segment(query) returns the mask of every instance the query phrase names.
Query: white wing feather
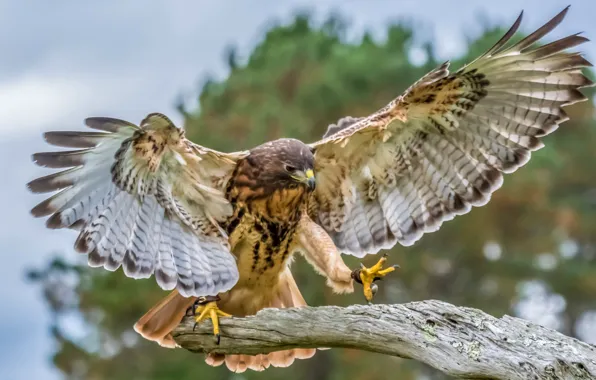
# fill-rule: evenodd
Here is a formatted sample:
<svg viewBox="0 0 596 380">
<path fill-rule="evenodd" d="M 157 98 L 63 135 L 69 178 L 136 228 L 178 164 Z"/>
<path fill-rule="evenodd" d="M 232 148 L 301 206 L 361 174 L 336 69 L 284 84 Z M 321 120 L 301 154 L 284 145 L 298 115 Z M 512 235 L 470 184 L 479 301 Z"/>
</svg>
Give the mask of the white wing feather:
<svg viewBox="0 0 596 380">
<path fill-rule="evenodd" d="M 37 193 L 58 192 L 35 207 L 32 212 L 36 217 L 50 216 L 47 222 L 49 228 L 80 228 L 80 233 L 75 244 L 76 251 L 87 254 L 89 265 L 114 271 L 121 266 L 126 276 L 134 278 L 147 278 L 154 275 L 159 286 L 168 290 L 176 288 L 184 296 L 212 295 L 229 290 L 238 280 L 238 272 L 234 258 L 230 252 L 226 236 L 219 226 L 231 213 L 231 208 L 219 186 L 229 178 L 236 162 L 244 153 L 224 154 L 193 144 L 184 138 L 183 131 L 177 128 L 163 115 L 151 114 L 139 126 L 121 120 L 106 118 L 90 118 L 85 121 L 88 126 L 102 132 L 48 132 L 44 137 L 52 145 L 84 149 L 72 151 L 40 153 L 33 156 L 38 165 L 54 168 L 71 168 L 29 182 L 30 190 Z"/>
</svg>

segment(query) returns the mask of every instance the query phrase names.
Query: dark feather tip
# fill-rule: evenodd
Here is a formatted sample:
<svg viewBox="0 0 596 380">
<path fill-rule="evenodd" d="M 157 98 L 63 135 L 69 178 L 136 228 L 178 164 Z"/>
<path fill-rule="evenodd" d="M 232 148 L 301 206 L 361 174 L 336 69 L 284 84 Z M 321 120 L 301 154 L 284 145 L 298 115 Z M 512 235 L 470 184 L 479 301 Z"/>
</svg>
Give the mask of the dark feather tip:
<svg viewBox="0 0 596 380">
<path fill-rule="evenodd" d="M 103 266 L 106 260 L 106 258 L 100 255 L 101 254 L 95 249 L 88 255 L 88 262 L 91 267 L 99 267 Z"/>
<path fill-rule="evenodd" d="M 51 217 L 47 219 L 46 223 L 46 227 L 50 229 L 59 229 L 65 227 L 62 222 L 61 213 L 56 213 L 51 216 Z"/>
<path fill-rule="evenodd" d="M 89 248 L 87 239 L 89 234 L 85 231 L 83 231 L 78 237 L 76 241 L 75 242 L 75 250 L 79 253 L 87 254 L 89 252 Z"/>
<path fill-rule="evenodd" d="M 40 217 L 47 216 L 57 211 L 54 207 L 51 206 L 51 200 L 45 200 L 37 205 L 31 209 L 30 213 L 35 217 Z"/>
</svg>

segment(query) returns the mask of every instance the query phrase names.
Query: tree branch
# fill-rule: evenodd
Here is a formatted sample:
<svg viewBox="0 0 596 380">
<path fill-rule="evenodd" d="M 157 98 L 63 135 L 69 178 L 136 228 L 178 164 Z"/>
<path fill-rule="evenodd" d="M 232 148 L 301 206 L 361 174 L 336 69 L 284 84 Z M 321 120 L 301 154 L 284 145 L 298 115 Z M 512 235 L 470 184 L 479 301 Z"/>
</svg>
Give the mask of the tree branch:
<svg viewBox="0 0 596 380">
<path fill-rule="evenodd" d="M 174 339 L 183 348 L 197 352 L 210 352 L 226 354 L 257 354 L 292 348 L 336 347 L 358 349 L 417 360 L 427 364 L 449 375 L 460 378 L 503 379 L 596 379 L 596 347 L 524 320 L 508 316 L 497 319 L 477 309 L 459 307 L 439 301 L 431 300 L 400 305 L 353 306 L 345 308 L 331 306 L 287 309 L 266 309 L 249 318 L 221 318 L 221 344 L 216 346 L 210 322 L 201 322 L 193 332 L 194 319 L 188 316 L 173 332 Z"/>
</svg>

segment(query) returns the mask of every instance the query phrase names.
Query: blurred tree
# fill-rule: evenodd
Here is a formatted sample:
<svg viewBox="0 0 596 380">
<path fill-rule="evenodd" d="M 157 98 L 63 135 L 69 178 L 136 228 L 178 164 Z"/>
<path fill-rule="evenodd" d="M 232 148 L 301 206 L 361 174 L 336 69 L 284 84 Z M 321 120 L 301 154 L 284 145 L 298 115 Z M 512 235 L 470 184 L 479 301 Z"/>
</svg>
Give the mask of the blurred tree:
<svg viewBox="0 0 596 380">
<path fill-rule="evenodd" d="M 532 289 L 542 289 L 538 307 L 549 306 L 555 300 L 555 307 L 541 312 L 542 316 L 555 315 L 542 321 L 571 335 L 577 335 L 576 322 L 584 312 L 596 309 L 596 178 L 592 173 L 594 129 L 589 127 L 594 114 L 593 102 L 586 102 L 567 109 L 572 119 L 553 136 L 546 138 L 546 148 L 538 152 L 528 166 L 506 179 L 505 184 L 488 205 L 444 225 L 440 232 L 425 236 L 415 247 L 393 249 L 390 261 L 401 264 L 403 269 L 383 283 L 376 301 L 393 303 L 432 298 L 483 309 L 497 317 L 505 313 L 528 314 L 527 304 L 532 300 Z M 196 110 L 179 105 L 189 137 L 200 144 L 227 151 L 246 149 L 268 140 L 288 136 L 309 142 L 320 138 L 328 124 L 345 115 L 366 115 L 384 105 L 413 82 L 438 64 L 431 44 L 425 47 L 427 61 L 421 66 L 413 65 L 408 56 L 413 47 L 412 30 L 404 25 L 389 25 L 386 39 L 379 43 L 366 34 L 358 44 L 345 42 L 345 25 L 340 17 L 331 17 L 322 25 L 314 26 L 306 15 L 298 15 L 290 25 L 272 27 L 243 63 L 234 48 L 228 48 L 226 57 L 230 73 L 224 81 L 207 80 L 200 93 Z M 55 365 L 67 378 L 104 379 L 339 379 L 389 379 L 444 378 L 435 371 L 414 362 L 351 350 L 320 351 L 310 360 L 296 362 L 291 369 L 270 369 L 262 373 L 231 374 L 224 368 L 212 368 L 204 364 L 201 356 L 180 350 L 168 350 L 140 339 L 132 330 L 133 323 L 164 294 L 153 281 L 132 281 L 122 274 L 88 269 L 84 263 L 69 266 L 57 258 L 45 268 L 30 272 L 31 279 L 41 285 L 55 320 L 51 329 L 56 342 Z M 323 280 L 299 257 L 292 267 L 305 299 L 312 305 L 331 304 L 346 305 L 363 301 L 361 294 L 337 297 L 326 288 Z M 469 54 L 453 63 L 456 69 L 489 48 L 504 31 L 495 28 L 469 44 Z M 63 317 L 74 314 L 82 317 L 87 328 L 80 338 L 72 337 Z M 354 267 L 358 261 L 348 257 L 347 263 Z M 373 257 L 365 260 L 370 264 L 377 259 Z"/>
</svg>

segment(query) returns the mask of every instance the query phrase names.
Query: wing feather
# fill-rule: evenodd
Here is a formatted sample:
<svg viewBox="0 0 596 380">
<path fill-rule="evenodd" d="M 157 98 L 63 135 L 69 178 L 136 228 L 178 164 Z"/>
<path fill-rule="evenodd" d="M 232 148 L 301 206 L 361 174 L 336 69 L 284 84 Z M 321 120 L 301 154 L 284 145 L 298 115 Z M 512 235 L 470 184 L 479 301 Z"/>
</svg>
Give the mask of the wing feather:
<svg viewBox="0 0 596 380">
<path fill-rule="evenodd" d="M 448 61 L 423 77 L 385 107 L 370 116 L 357 118 L 347 117 L 330 126 L 323 139 L 311 145 L 315 152 L 315 170 L 318 183 L 310 216 L 329 233 L 340 250 L 358 256 L 391 247 L 397 242 L 406 246 L 414 243 L 425 233 L 436 231 L 443 222 L 470 211 L 471 207 L 484 205 L 489 201 L 491 194 L 501 186 L 504 173 L 510 173 L 527 163 L 532 152 L 543 147 L 541 137 L 551 133 L 568 118 L 562 107 L 587 99 L 578 89 L 594 84 L 580 70 L 591 65 L 580 53 L 565 51 L 588 41 L 585 37 L 575 34 L 538 47 L 533 45 L 551 31 L 562 21 L 567 12 L 567 8 L 533 33 L 515 44 L 507 45 L 521 24 L 521 14 L 510 29 L 492 48 L 472 62 L 453 74 L 449 74 Z"/>
<path fill-rule="evenodd" d="M 231 175 L 236 163 L 245 153 L 224 154 L 192 143 L 185 138 L 182 130 L 177 128 L 162 114 L 152 114 L 143 120 L 140 127 L 122 120 L 99 117 L 86 119 L 87 126 L 101 132 L 49 132 L 45 134 L 46 141 L 56 146 L 82 149 L 66 151 L 37 153 L 32 157 L 39 166 L 67 169 L 31 181 L 28 186 L 31 191 L 41 193 L 59 191 L 35 207 L 31 211 L 36 217 L 48 216 L 47 226 L 51 228 L 81 228 L 75 244 L 76 250 L 87 255 L 90 266 L 114 270 L 122 267 L 125 275 L 134 278 L 147 278 L 155 274 L 157 283 L 166 290 L 177 288 L 183 296 L 213 295 L 230 289 L 239 278 L 235 260 L 229 251 L 227 237 L 219 225 L 230 215 L 232 207 L 224 196 L 222 187 Z"/>
</svg>

